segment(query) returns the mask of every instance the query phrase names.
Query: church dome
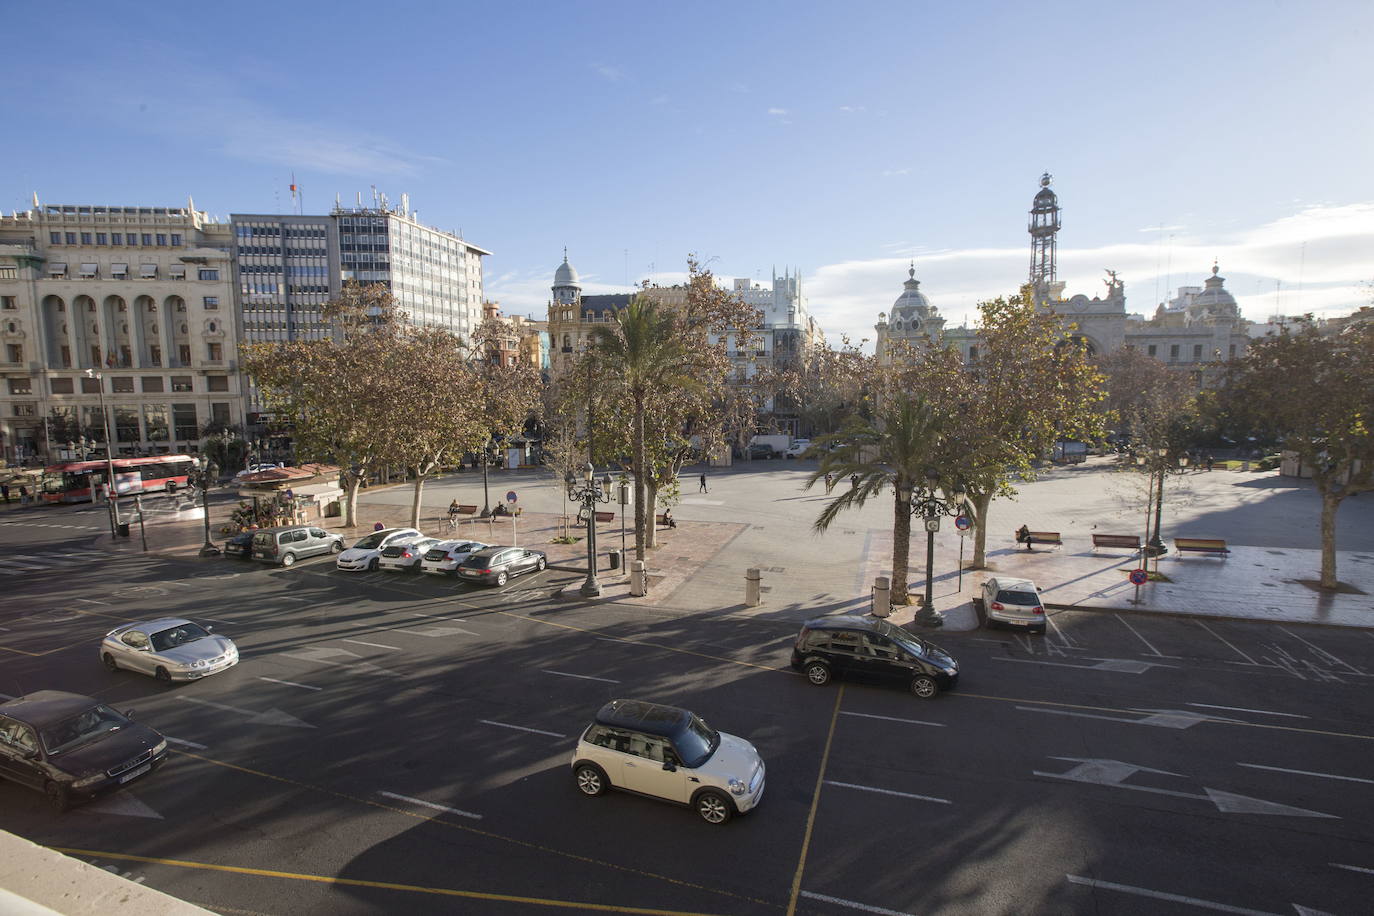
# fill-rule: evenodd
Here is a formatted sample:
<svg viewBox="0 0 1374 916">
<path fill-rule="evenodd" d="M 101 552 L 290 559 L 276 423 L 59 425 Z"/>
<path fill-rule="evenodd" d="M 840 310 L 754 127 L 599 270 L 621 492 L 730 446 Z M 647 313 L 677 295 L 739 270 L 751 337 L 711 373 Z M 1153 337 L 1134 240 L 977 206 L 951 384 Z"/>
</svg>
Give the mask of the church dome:
<svg viewBox="0 0 1374 916">
<path fill-rule="evenodd" d="M 931 311 L 931 305 L 928 299 L 919 289 L 920 282 L 914 278 L 914 265 L 909 271 L 909 279 L 904 282 L 904 291 L 895 301 L 892 308 L 892 314 L 894 318 L 910 318 L 915 317 L 924 318 Z"/>
<path fill-rule="evenodd" d="M 1191 305 L 1194 310 L 1206 313 L 1233 315 L 1238 314 L 1238 306 L 1234 297 L 1224 287 L 1224 279 L 1218 275 L 1219 268 L 1215 264 L 1212 270 L 1212 276 L 1206 279 L 1203 291 L 1194 298 Z"/>
<path fill-rule="evenodd" d="M 557 269 L 555 273 L 554 282 L 554 287 L 569 286 L 580 286 L 577 272 L 568 261 L 566 253 L 563 262 Z"/>
</svg>

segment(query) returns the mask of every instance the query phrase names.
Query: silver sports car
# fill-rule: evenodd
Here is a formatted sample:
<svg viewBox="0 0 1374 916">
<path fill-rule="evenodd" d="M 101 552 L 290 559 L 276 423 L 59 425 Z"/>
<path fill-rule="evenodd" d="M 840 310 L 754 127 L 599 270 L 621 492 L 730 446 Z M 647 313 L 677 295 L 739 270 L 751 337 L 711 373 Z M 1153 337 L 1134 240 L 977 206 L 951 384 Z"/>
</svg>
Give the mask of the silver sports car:
<svg viewBox="0 0 1374 916">
<path fill-rule="evenodd" d="M 102 640 L 100 651 L 101 660 L 108 670 L 126 669 L 150 675 L 162 681 L 179 681 L 196 680 L 232 667 L 239 659 L 237 648 L 229 638 L 211 633 L 211 629 L 182 618 L 162 618 L 150 621 L 123 625 L 112 630 Z"/>
</svg>

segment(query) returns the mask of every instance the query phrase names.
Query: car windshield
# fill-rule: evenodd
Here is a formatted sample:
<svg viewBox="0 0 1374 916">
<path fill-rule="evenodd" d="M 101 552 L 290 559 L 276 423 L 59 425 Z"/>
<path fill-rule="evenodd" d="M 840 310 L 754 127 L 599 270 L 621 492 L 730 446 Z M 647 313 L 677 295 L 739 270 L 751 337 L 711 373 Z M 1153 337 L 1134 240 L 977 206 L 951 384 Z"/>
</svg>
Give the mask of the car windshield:
<svg viewBox="0 0 1374 916">
<path fill-rule="evenodd" d="M 923 656 L 928 653 L 929 647 L 921 638 L 900 628 L 894 626 L 888 628 L 886 634 L 892 642 L 900 646 L 915 655 Z"/>
<path fill-rule="evenodd" d="M 1004 604 L 1010 604 L 1026 606 L 1037 606 L 1040 602 L 1036 592 L 1015 590 L 998 590 L 996 600 Z"/>
<path fill-rule="evenodd" d="M 695 715 L 691 715 L 685 730 L 676 737 L 675 744 L 684 765 L 690 768 L 697 768 L 706 762 L 718 747 L 720 742 L 720 734 Z"/>
<path fill-rule="evenodd" d="M 40 736 L 48 754 L 54 755 L 73 748 L 130 724 L 129 720 L 114 710 L 104 705 L 97 705 L 55 724 L 40 729 Z"/>
<path fill-rule="evenodd" d="M 380 546 L 387 536 L 387 532 L 377 532 L 361 539 L 353 546 L 358 549 L 375 549 Z"/>
<path fill-rule="evenodd" d="M 150 639 L 153 650 L 159 652 L 165 651 L 211 635 L 205 629 L 195 623 L 188 623 L 168 628 L 152 634 Z"/>
</svg>

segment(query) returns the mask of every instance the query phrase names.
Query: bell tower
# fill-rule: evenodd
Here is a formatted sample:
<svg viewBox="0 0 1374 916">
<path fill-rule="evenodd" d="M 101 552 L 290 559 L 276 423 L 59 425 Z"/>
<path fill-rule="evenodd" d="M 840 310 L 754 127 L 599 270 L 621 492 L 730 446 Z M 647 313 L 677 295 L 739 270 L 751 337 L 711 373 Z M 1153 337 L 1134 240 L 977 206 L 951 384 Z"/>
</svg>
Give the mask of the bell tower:
<svg viewBox="0 0 1374 916">
<path fill-rule="evenodd" d="M 1053 293 L 1056 277 L 1056 236 L 1061 227 L 1060 214 L 1056 194 L 1049 188 L 1053 178 L 1047 171 L 1040 179 L 1041 190 L 1035 195 L 1030 213 L 1028 231 L 1032 239 L 1032 248 L 1029 275 L 1029 280 L 1038 304 L 1048 300 Z"/>
</svg>

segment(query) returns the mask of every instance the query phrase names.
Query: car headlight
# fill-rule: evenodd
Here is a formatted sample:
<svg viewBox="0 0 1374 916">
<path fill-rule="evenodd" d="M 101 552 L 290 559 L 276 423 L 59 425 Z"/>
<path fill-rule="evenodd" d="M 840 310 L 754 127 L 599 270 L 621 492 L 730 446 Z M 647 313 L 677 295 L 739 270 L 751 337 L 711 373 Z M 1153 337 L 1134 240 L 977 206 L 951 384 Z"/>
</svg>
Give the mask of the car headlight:
<svg viewBox="0 0 1374 916">
<path fill-rule="evenodd" d="M 957 674 L 958 670 L 956 666 L 951 666 L 947 667 L 943 667 L 942 670 L 948 675 L 952 676 Z"/>
<path fill-rule="evenodd" d="M 163 738 L 152 750 L 153 755 L 156 756 L 164 752 L 167 748 L 167 741 Z"/>
<path fill-rule="evenodd" d="M 71 783 L 72 788 L 80 789 L 94 785 L 104 780 L 106 777 L 102 771 L 95 774 L 78 779 Z"/>
<path fill-rule="evenodd" d="M 735 778 L 728 779 L 728 787 L 731 794 L 738 796 L 744 795 L 747 791 L 747 787 L 745 783 Z"/>
</svg>

